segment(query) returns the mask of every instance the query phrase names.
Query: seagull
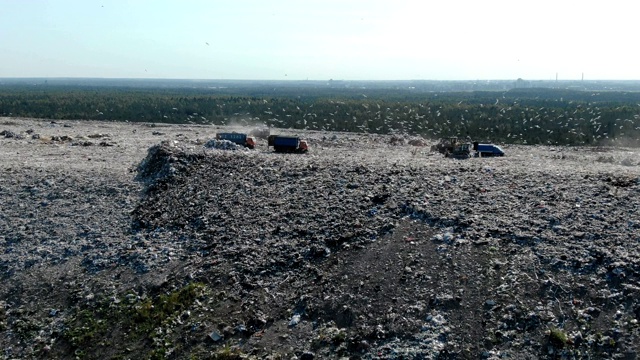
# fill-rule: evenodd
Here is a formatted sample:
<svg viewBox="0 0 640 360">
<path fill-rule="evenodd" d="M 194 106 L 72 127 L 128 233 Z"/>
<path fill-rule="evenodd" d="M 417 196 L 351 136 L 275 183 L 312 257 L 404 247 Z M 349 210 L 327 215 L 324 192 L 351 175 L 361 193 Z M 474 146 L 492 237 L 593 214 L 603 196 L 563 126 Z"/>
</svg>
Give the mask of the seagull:
<svg viewBox="0 0 640 360">
<path fill-rule="evenodd" d="M 207 42 L 205 42 L 208 47 L 209 45 L 209 43 Z"/>
</svg>

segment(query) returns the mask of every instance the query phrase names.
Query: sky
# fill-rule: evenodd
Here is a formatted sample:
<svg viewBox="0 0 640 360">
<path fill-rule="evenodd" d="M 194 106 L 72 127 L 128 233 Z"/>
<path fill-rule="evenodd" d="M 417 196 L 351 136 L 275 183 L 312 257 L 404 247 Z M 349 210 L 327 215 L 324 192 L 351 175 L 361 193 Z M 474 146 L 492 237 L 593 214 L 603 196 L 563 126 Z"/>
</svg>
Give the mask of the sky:
<svg viewBox="0 0 640 360">
<path fill-rule="evenodd" d="M 508 80 L 514 79 L 541 80 L 640 80 L 637 16 L 640 4 L 630 0 L 588 1 L 560 0 L 388 0 L 101 0 L 0 0 L 0 77 L 71 77 L 118 78 L 290 80 Z"/>
</svg>

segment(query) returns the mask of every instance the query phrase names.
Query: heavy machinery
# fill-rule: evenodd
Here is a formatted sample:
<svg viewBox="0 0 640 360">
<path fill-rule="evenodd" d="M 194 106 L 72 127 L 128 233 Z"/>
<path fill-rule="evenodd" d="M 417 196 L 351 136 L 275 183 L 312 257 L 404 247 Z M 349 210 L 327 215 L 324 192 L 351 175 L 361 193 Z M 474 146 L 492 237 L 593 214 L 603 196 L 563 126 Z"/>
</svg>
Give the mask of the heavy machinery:
<svg viewBox="0 0 640 360">
<path fill-rule="evenodd" d="M 256 141 L 255 137 L 246 135 L 246 134 L 233 132 L 231 133 L 216 133 L 216 139 L 221 140 L 227 140 L 232 142 L 246 147 L 250 149 L 254 149 L 256 145 Z"/>
<path fill-rule="evenodd" d="M 456 137 L 452 137 L 448 138 L 443 138 L 439 140 L 439 142 L 431 147 L 431 151 L 436 151 L 442 154 L 451 153 L 453 152 L 455 147 L 460 143 L 460 140 Z"/>
<path fill-rule="evenodd" d="M 268 146 L 273 146 L 276 153 L 277 152 L 283 152 L 304 153 L 308 151 L 308 145 L 307 141 L 300 138 L 301 137 L 293 136 L 271 135 L 268 138 Z"/>
<path fill-rule="evenodd" d="M 436 144 L 431 147 L 431 151 L 437 151 L 443 154 L 447 157 L 462 159 L 465 159 L 473 156 L 478 157 L 482 157 L 503 156 L 506 154 L 500 146 L 488 143 L 484 143 L 465 141 L 455 137 L 448 138 L 443 138 Z"/>
<path fill-rule="evenodd" d="M 455 146 L 451 152 L 445 152 L 445 157 L 459 159 L 467 159 L 471 157 L 472 157 L 473 145 L 470 143 L 460 143 Z"/>
</svg>

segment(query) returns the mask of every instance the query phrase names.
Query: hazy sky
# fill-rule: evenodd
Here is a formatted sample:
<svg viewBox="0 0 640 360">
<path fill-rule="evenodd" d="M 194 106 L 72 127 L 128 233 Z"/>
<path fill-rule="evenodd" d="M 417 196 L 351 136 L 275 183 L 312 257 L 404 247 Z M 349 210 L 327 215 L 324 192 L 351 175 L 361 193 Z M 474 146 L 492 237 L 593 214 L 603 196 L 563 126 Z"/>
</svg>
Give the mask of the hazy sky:
<svg viewBox="0 0 640 360">
<path fill-rule="evenodd" d="M 500 79 L 556 79 L 580 79 L 583 72 L 585 79 L 640 79 L 638 32 L 637 26 L 640 3 L 628 0 L 590 1 L 558 0 L 519 1 L 509 0 L 379 0 L 102 0 L 0 0 L 0 77 L 82 77 L 228 79 L 393 80 L 416 79 L 451 80 Z"/>
</svg>

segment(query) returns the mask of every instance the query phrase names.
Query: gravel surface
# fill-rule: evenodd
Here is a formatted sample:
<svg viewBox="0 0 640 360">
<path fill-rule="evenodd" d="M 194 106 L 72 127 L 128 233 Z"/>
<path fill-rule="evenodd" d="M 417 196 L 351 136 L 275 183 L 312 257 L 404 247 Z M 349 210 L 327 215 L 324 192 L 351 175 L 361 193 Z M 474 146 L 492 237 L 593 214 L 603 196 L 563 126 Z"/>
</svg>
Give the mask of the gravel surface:
<svg viewBox="0 0 640 360">
<path fill-rule="evenodd" d="M 504 146 L 507 157 L 452 160 L 428 150 L 433 141 L 380 135 L 306 132 L 312 150 L 306 154 L 275 154 L 262 143 L 253 151 L 211 141 L 219 129 L 215 127 L 41 120 L 0 118 L 0 245 L 1 295 L 0 312 L 0 358 L 242 358 L 301 359 L 346 358 L 378 359 L 609 358 L 635 359 L 640 348 L 640 210 L 640 151 L 634 149 Z"/>
</svg>

